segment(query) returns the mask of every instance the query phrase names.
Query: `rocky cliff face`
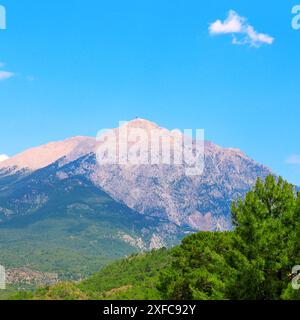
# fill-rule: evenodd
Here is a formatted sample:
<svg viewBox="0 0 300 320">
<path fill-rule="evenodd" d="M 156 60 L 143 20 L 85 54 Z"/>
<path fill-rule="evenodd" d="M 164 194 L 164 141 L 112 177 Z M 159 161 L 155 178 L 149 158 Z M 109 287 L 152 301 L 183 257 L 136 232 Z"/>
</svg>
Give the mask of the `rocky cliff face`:
<svg viewBox="0 0 300 320">
<path fill-rule="evenodd" d="M 244 196 L 247 191 L 252 187 L 258 177 L 264 178 L 271 173 L 269 169 L 253 160 L 237 149 L 226 149 L 209 142 L 205 142 L 205 149 L 204 172 L 200 175 L 192 176 L 186 175 L 186 161 L 178 165 L 154 164 L 126 165 L 100 165 L 95 160 L 87 164 L 84 159 L 78 171 L 85 170 L 84 174 L 107 192 L 115 199 L 124 203 L 131 208 L 143 214 L 165 218 L 176 225 L 189 227 L 195 230 L 225 230 L 231 228 L 230 209 L 232 201 Z M 124 125 L 127 129 L 129 135 L 137 129 L 143 129 L 148 133 L 150 145 L 151 138 L 149 133 L 153 130 L 157 130 L 160 136 L 172 139 L 182 135 L 178 130 L 169 131 L 145 120 L 138 119 Z M 170 139 L 173 152 L 176 147 Z M 95 157 L 94 150 L 89 157 Z M 96 150 L 100 146 L 97 141 Z M 113 130 L 119 132 L 120 128 Z M 159 152 L 160 158 L 163 152 Z"/>
<path fill-rule="evenodd" d="M 170 228 L 174 226 L 196 230 L 225 230 L 231 228 L 230 215 L 230 207 L 233 200 L 243 196 L 253 185 L 258 176 L 262 178 L 271 173 L 269 169 L 257 163 L 239 150 L 235 149 L 226 149 L 209 142 L 205 142 L 205 158 L 203 175 L 190 176 L 186 174 L 187 163 L 172 164 L 102 164 L 97 161 L 97 152 L 103 143 L 101 137 L 97 139 L 81 137 L 50 145 L 29 151 L 1 163 L 0 168 L 0 174 L 7 179 L 12 170 L 19 172 L 31 172 L 57 161 L 57 175 L 62 181 L 71 175 L 78 176 L 83 176 L 110 195 L 114 199 L 122 203 L 141 214 L 164 219 L 170 222 Z M 174 153 L 177 147 L 174 142 L 175 138 L 182 135 L 178 130 L 170 131 L 159 127 L 155 124 L 145 120 L 137 119 L 126 124 L 120 128 L 115 129 L 111 133 L 118 134 L 125 128 L 129 134 L 141 129 L 150 137 L 148 142 L 151 146 L 151 130 L 157 130 L 158 134 L 171 140 L 171 152 L 174 158 Z M 69 169 L 66 173 L 63 168 L 67 163 Z M 117 151 L 120 147 L 120 141 L 117 139 Z M 160 158 L 162 155 L 161 150 L 157 150 Z M 5 190 L 5 185 L 0 191 Z M 47 205 L 46 201 L 43 205 Z"/>
</svg>

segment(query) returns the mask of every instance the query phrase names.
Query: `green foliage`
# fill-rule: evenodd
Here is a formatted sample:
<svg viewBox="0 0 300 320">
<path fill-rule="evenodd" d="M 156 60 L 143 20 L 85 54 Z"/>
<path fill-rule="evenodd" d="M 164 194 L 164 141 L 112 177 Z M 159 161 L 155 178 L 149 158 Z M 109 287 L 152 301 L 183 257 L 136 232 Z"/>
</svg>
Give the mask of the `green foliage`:
<svg viewBox="0 0 300 320">
<path fill-rule="evenodd" d="M 265 182 L 258 180 L 253 190 L 249 192 L 244 200 L 238 200 L 232 207 L 234 230 L 230 232 L 201 232 L 187 237 L 183 240 L 181 245 L 170 250 L 164 249 L 143 254 L 134 255 L 110 265 L 86 280 L 79 283 L 62 283 L 48 288 L 40 289 L 35 293 L 22 293 L 11 298 L 58 299 L 169 299 L 187 300 L 191 299 L 206 300 L 243 299 L 268 300 L 291 299 L 300 300 L 300 290 L 293 290 L 291 286 L 291 280 L 295 275 L 290 274 L 294 265 L 300 264 L 300 194 L 295 194 L 294 187 L 280 178 L 269 176 Z"/>
<path fill-rule="evenodd" d="M 5 265 L 7 269 L 22 266 L 26 266 L 33 270 L 58 273 L 59 277 L 66 280 L 78 279 L 83 278 L 102 268 L 116 259 L 129 255 L 138 250 L 117 238 L 118 229 L 107 223 L 94 219 L 82 214 L 79 219 L 70 215 L 66 217 L 56 218 L 49 218 L 35 222 L 27 226 L 22 227 L 0 228 L 0 258 L 1 264 Z"/>
<path fill-rule="evenodd" d="M 154 251 L 145 254 L 136 254 L 124 259 L 113 263 L 109 266 L 96 273 L 87 279 L 79 283 L 69 282 L 60 283 L 56 285 L 38 289 L 34 293 L 25 291 L 12 295 L 9 299 L 18 300 L 30 299 L 41 300 L 102 300 L 109 299 L 132 300 L 147 299 L 151 300 L 156 299 L 161 299 L 161 295 L 156 286 L 160 272 L 168 264 L 171 259 L 170 251 L 165 249 Z"/>
<path fill-rule="evenodd" d="M 238 299 L 279 299 L 288 286 L 290 281 L 289 276 L 294 265 L 299 264 L 300 253 L 298 243 L 299 239 L 300 207 L 300 196 L 295 196 L 294 187 L 286 182 L 281 178 L 277 179 L 272 176 L 268 176 L 264 184 L 259 178 L 253 191 L 249 192 L 244 201 L 240 201 L 233 205 L 232 211 L 236 227 L 235 232 L 235 241 L 234 246 L 244 257 L 247 264 L 242 267 L 236 264 L 237 272 L 237 280 L 231 289 L 231 297 Z"/>
<path fill-rule="evenodd" d="M 181 246 L 177 247 L 174 251 L 174 260 L 171 266 L 161 273 L 160 280 L 159 289 L 163 292 L 163 296 L 168 299 L 223 299 L 225 296 L 226 282 L 228 282 L 231 276 L 233 271 L 227 262 L 229 258 L 232 245 L 232 233 L 218 233 L 202 232 L 191 236 L 184 239 Z"/>
<path fill-rule="evenodd" d="M 148 253 L 134 255 L 124 260 L 115 263 L 105 268 L 80 284 L 81 289 L 92 294 L 96 292 L 97 294 L 102 293 L 102 298 L 105 299 L 114 297 L 115 298 L 127 299 L 131 298 L 138 299 L 143 299 L 146 297 L 150 299 L 159 298 L 159 293 L 156 287 L 156 283 L 158 279 L 160 271 L 170 262 L 170 253 L 165 248 L 157 251 L 152 251 Z M 119 288 L 127 289 L 125 290 L 114 290 Z"/>
<path fill-rule="evenodd" d="M 240 200 L 233 204 L 232 211 L 235 228 L 232 233 L 202 233 L 188 237 L 183 242 L 181 246 L 174 250 L 174 260 L 171 266 L 161 274 L 159 287 L 163 294 L 164 298 L 173 299 L 262 299 L 266 300 L 287 299 L 294 299 L 299 298 L 299 292 L 291 289 L 290 284 L 290 274 L 293 266 L 300 263 L 300 252 L 299 248 L 300 234 L 300 195 L 295 195 L 294 187 L 280 178 L 269 176 L 265 182 L 258 180 L 253 190 L 249 192 L 244 200 Z"/>
<path fill-rule="evenodd" d="M 35 270 L 58 273 L 60 278 L 64 280 L 81 279 L 99 270 L 113 261 L 122 258 L 138 251 L 139 249 L 124 241 L 119 234 L 125 234 L 135 238 L 142 238 L 147 243 L 159 221 L 141 215 L 115 200 L 83 178 L 74 176 L 64 180 L 58 179 L 53 168 L 49 167 L 26 178 L 17 181 L 0 192 L 0 207 L 20 214 L 10 216 L 10 220 L 2 222 L 0 211 L 0 260 L 0 264 L 7 268 L 21 267 L 25 266 Z M 47 205 L 43 205 L 43 198 L 47 199 Z M 27 188 L 32 193 L 26 194 Z"/>
</svg>

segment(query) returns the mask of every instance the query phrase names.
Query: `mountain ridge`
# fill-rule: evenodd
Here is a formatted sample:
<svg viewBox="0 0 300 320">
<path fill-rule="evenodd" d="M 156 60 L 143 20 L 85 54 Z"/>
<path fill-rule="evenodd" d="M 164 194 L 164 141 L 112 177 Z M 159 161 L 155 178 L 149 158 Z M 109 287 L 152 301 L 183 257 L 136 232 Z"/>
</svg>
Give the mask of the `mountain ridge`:
<svg viewBox="0 0 300 320">
<path fill-rule="evenodd" d="M 89 180 L 97 187 L 101 188 L 115 200 L 142 214 L 167 219 L 172 224 L 197 230 L 227 230 L 231 228 L 230 209 L 231 202 L 244 195 L 253 185 L 258 177 L 264 178 L 272 172 L 268 168 L 254 161 L 239 149 L 233 148 L 223 148 L 210 142 L 205 141 L 205 165 L 203 175 L 194 177 L 190 177 L 185 174 L 186 165 L 161 164 L 151 165 L 121 165 L 117 164 L 103 165 L 97 161 L 97 149 L 102 144 L 101 138 L 75 137 L 59 142 L 52 143 L 26 151 L 0 164 L 0 192 L 3 178 L 19 172 L 20 176 L 39 170 L 45 169 L 48 164 L 58 163 L 57 174 L 66 175 L 60 168 L 67 164 L 71 164 L 73 172 L 69 171 L 66 176 L 75 173 L 84 177 Z M 128 129 L 129 134 L 136 129 L 145 129 L 148 133 L 155 129 L 164 137 L 184 136 L 178 129 L 171 131 L 160 127 L 155 123 L 142 119 L 136 119 L 122 124 L 119 128 L 112 129 L 111 134 L 121 133 L 123 128 Z M 51 158 L 46 157 L 51 152 Z"/>
<path fill-rule="evenodd" d="M 94 152 L 98 139 L 90 136 L 73 136 L 75 137 L 70 137 L 63 140 L 54 141 L 27 149 L 11 157 L 4 161 L 0 162 L 0 170 L 10 169 L 14 168 L 18 170 L 24 169 L 28 169 L 32 171 L 42 168 L 58 160 L 71 154 L 79 149 L 84 144 L 89 145 L 90 149 L 85 151 L 87 153 Z M 137 128 L 149 130 L 158 129 L 170 134 L 182 134 L 179 129 L 170 130 L 160 127 L 155 123 L 145 119 L 138 118 L 127 122 L 122 122 L 121 128 L 123 126 L 130 128 Z M 238 148 L 230 147 L 222 147 L 210 141 L 205 140 L 205 146 L 211 148 L 221 149 L 229 153 L 231 152 L 236 153 L 243 157 L 251 159 L 248 155 Z M 45 151 L 47 156 L 54 151 L 50 158 L 45 156 Z M 120 126 L 111 130 L 116 131 L 120 129 Z M 35 163 L 36 159 L 40 161 L 40 163 Z M 83 155 L 82 151 L 81 155 Z"/>
</svg>

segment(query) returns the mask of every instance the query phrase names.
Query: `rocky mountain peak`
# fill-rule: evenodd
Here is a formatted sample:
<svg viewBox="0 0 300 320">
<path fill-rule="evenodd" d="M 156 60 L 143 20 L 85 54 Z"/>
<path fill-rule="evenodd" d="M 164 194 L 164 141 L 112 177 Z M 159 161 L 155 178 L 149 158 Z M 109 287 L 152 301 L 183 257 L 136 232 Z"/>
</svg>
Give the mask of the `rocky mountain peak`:
<svg viewBox="0 0 300 320">
<path fill-rule="evenodd" d="M 0 163 L 0 177 L 6 176 L 7 168 L 27 169 L 31 172 L 44 167 L 46 180 L 48 179 L 48 172 L 46 167 L 60 159 L 58 168 L 54 165 L 58 177 L 65 180 L 65 177 L 80 176 L 89 181 L 97 188 L 103 190 L 115 200 L 138 212 L 143 215 L 165 219 L 171 223 L 181 227 L 187 226 L 195 230 L 202 230 L 229 229 L 231 221 L 230 208 L 232 201 L 243 197 L 255 183 L 258 177 L 263 178 L 272 172 L 269 169 L 253 160 L 240 150 L 232 148 L 223 148 L 210 142 L 206 142 L 204 152 L 205 156 L 203 172 L 195 176 L 186 175 L 186 159 L 180 164 L 173 165 L 160 162 L 143 164 L 125 165 L 116 163 L 102 165 L 97 160 L 97 149 L 104 142 L 99 139 L 88 137 L 76 137 L 63 141 L 50 143 L 46 145 L 31 149 Z M 148 120 L 138 118 L 120 125 L 122 127 L 110 130 L 111 134 L 118 132 L 122 134 L 121 128 L 128 127 L 128 133 L 134 135 L 134 130 L 142 129 L 147 130 L 147 136 L 151 138 L 152 131 L 157 130 L 159 134 L 170 138 L 172 152 L 176 151 L 172 143 L 175 136 L 184 134 L 177 130 L 167 130 Z M 152 148 L 156 147 L 160 157 L 162 148 L 156 145 L 149 139 Z"/>
<path fill-rule="evenodd" d="M 136 118 L 136 119 L 130 121 L 124 124 L 126 126 L 129 128 L 135 129 L 133 128 L 149 130 L 158 129 L 159 127 L 157 124 L 148 120 L 140 118 Z"/>
</svg>

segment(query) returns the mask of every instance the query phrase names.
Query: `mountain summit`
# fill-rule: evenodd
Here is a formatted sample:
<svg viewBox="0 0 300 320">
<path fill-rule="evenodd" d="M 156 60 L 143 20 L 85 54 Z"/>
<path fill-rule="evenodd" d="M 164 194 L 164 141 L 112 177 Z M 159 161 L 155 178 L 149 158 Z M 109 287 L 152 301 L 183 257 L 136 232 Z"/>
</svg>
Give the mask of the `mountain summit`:
<svg viewBox="0 0 300 320">
<path fill-rule="evenodd" d="M 97 161 L 96 153 L 100 142 L 96 138 L 84 137 L 76 137 L 60 142 L 55 142 L 39 147 L 28 150 L 0 164 L 0 179 L 22 171 L 21 176 L 33 174 L 37 170 L 42 170 L 51 165 L 55 164 L 57 177 L 64 177 L 81 176 L 91 182 L 95 187 L 105 191 L 114 199 L 145 216 L 162 218 L 169 222 L 169 229 L 186 228 L 193 230 L 225 230 L 231 227 L 230 207 L 232 201 L 244 196 L 247 191 L 252 187 L 258 177 L 263 178 L 271 173 L 269 169 L 257 163 L 238 149 L 220 147 L 210 142 L 205 142 L 205 163 L 203 175 L 194 177 L 185 175 L 185 165 L 168 165 L 164 164 L 146 165 L 100 165 Z M 123 124 L 130 130 L 137 129 L 153 130 L 158 129 L 164 136 L 171 136 L 180 134 L 178 130 L 169 131 L 148 120 L 138 118 Z M 65 171 L 66 164 L 71 170 Z M 22 203 L 23 199 L 19 199 L 17 203 Z M 46 199 L 42 206 L 47 206 Z M 3 212 L 6 208 L 0 208 Z"/>
<path fill-rule="evenodd" d="M 156 129 L 160 127 L 155 123 L 145 119 L 139 118 L 137 118 L 135 119 L 125 123 L 124 125 L 130 128 L 137 128 L 149 130 Z"/>
</svg>

